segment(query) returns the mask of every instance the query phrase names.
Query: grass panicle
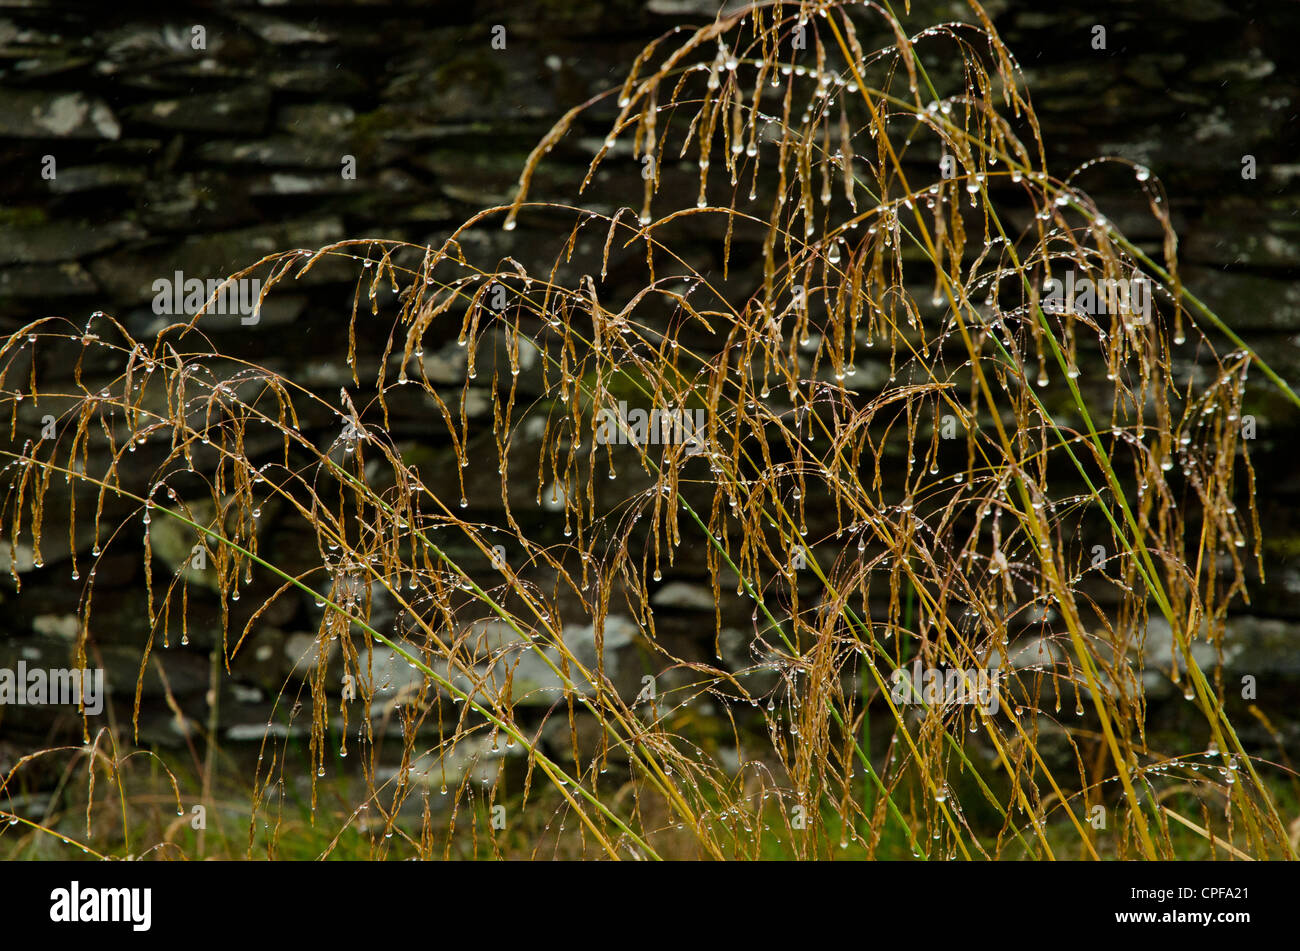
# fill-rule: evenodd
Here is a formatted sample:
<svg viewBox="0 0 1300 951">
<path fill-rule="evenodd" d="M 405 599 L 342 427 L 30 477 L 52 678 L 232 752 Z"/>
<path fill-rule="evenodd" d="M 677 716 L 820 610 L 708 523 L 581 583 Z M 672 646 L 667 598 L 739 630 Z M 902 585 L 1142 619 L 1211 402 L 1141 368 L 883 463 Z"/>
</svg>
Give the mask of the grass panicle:
<svg viewBox="0 0 1300 951">
<path fill-rule="evenodd" d="M 89 780 L 86 840 L 24 816 L 21 850 L 57 838 L 118 853 L 752 858 L 915 857 L 923 859 L 1293 857 L 1293 843 L 1276 799 L 1290 772 L 1243 748 L 1225 710 L 1225 685 L 1198 645 L 1220 657 L 1228 608 L 1245 596 L 1248 560 L 1261 557 L 1248 443 L 1241 437 L 1252 365 L 1291 390 L 1181 283 L 1167 200 L 1156 174 L 1122 159 L 1098 159 L 1065 174 L 1049 170 L 1031 98 L 1012 54 L 974 1 L 971 23 L 940 24 L 910 35 L 886 4 L 760 3 L 701 28 L 673 30 L 646 49 L 620 88 L 567 114 L 527 160 L 513 204 L 481 210 L 436 248 L 367 238 L 274 255 L 234 277 L 264 274 L 263 298 L 320 266 L 353 265 L 358 273 L 341 388 L 327 388 L 221 350 L 205 335 L 205 315 L 134 340 L 120 320 L 98 313 L 85 326 L 50 317 L 12 336 L 0 351 L 0 402 L 11 411 L 1 523 L 17 588 L 23 557 L 40 566 L 52 532 L 66 535 L 78 605 L 77 664 L 93 662 L 99 561 L 122 551 L 138 553 L 144 570 L 145 641 L 134 716 L 152 658 L 187 642 L 202 623 L 213 663 L 214 689 L 285 602 L 316 605 L 315 651 L 305 683 L 286 677 L 250 781 L 215 790 L 216 706 L 190 766 L 127 764 L 137 723 L 88 728 L 85 750 L 46 749 Z M 534 197 L 534 172 L 553 149 L 574 149 L 572 127 L 614 115 L 578 194 Z M 901 670 L 996 671 L 1001 705 L 994 711 L 897 690 Z M 713 621 L 691 644 L 660 629 L 654 594 L 666 579 L 707 576 Z M 128 820 L 128 804 L 182 800 L 180 782 L 221 798 L 225 826 L 204 848 L 182 821 Z M 1154 674 L 1178 685 L 1197 724 L 1171 741 L 1147 735 L 1147 681 Z M 554 266 L 537 273 L 493 254 L 485 233 L 537 227 L 555 235 Z M 1163 236 L 1160 253 L 1137 247 L 1091 195 L 1140 195 Z M 1148 288 L 1147 308 L 1054 302 L 1048 280 Z M 632 692 L 604 668 L 611 625 L 631 622 L 633 648 L 653 689 Z M 623 407 L 702 413 L 692 439 L 651 439 Z M 0 781 L 0 817 L 19 817 L 13 803 L 27 759 Z M 266 520 L 302 541 L 292 560 L 267 542 Z M 1167 655 L 1147 650 L 1156 623 L 1172 632 Z M 74 362 L 76 386 L 59 388 L 43 378 Z M 97 801 L 95 775 L 113 779 L 119 802 Z M 34 421 L 53 414 L 57 437 L 38 438 Z M 413 441 L 402 419 L 437 432 Z M 243 840 L 228 827 L 237 815 L 248 827 Z"/>
</svg>

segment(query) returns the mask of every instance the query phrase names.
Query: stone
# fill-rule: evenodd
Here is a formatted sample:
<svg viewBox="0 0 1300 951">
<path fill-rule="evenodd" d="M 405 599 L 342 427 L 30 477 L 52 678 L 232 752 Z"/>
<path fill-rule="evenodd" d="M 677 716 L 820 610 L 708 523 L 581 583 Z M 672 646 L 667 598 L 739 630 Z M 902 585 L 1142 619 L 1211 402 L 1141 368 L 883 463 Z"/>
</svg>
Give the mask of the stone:
<svg viewBox="0 0 1300 951">
<path fill-rule="evenodd" d="M 96 254 L 130 240 L 137 240 L 145 236 L 144 230 L 131 222 L 113 222 L 97 224 L 86 222 L 60 221 L 33 227 L 22 228 L 0 225 L 0 267 L 16 263 L 43 263 L 74 260 Z"/>
<path fill-rule="evenodd" d="M 83 296 L 95 293 L 99 289 L 95 279 L 76 261 L 67 261 L 57 264 L 29 265 L 0 269 L 0 299 L 9 298 L 37 299 L 43 301 L 74 296 Z"/>
<path fill-rule="evenodd" d="M 414 758 L 409 767 L 408 780 L 430 789 L 455 788 L 467 778 L 472 782 L 485 787 L 493 785 L 497 780 L 507 757 L 521 757 L 525 752 L 518 742 L 508 747 L 504 736 L 495 741 L 487 735 L 474 735 L 461 738 L 440 755 L 436 753 L 424 753 Z M 398 774 L 398 770 L 385 767 L 377 770 L 377 779 L 390 783 Z"/>
<path fill-rule="evenodd" d="M 164 99 L 129 107 L 122 114 L 131 122 L 168 129 L 207 132 L 220 132 L 226 134 L 259 133 L 265 129 L 269 117 L 270 91 L 259 85 L 251 85 L 238 89 L 221 91 L 198 95 Z"/>
<path fill-rule="evenodd" d="M 339 143 L 330 144 L 287 135 L 238 142 L 212 141 L 199 144 L 195 151 L 196 156 L 206 162 L 223 165 L 248 165 L 260 168 L 277 167 L 336 170 L 340 169 L 342 157 L 348 150 Z"/>
<path fill-rule="evenodd" d="M 313 25 L 302 25 L 289 20 L 260 13 L 240 11 L 233 14 L 234 19 L 266 42 L 279 46 L 287 46 L 303 44 L 320 44 L 329 43 L 335 40 L 334 35 Z"/>
<path fill-rule="evenodd" d="M 459 673 L 451 678 L 453 685 L 465 692 L 481 691 L 483 697 L 491 697 L 504 688 L 508 671 L 512 671 L 510 678 L 512 703 L 521 706 L 549 706 L 564 694 L 564 683 L 551 667 L 562 669 L 560 653 L 553 647 L 530 644 L 502 622 L 492 621 L 474 627 L 468 637 L 479 653 L 492 653 L 492 660 L 477 665 L 476 684 Z M 605 618 L 602 653 L 606 676 L 613 679 L 620 669 L 618 651 L 632 643 L 640 630 L 631 620 L 618 614 Z M 563 630 L 564 642 L 575 659 L 595 675 L 597 656 L 594 630 L 591 625 L 564 625 Z M 571 675 L 575 693 L 588 696 L 594 688 L 575 670 Z"/>
<path fill-rule="evenodd" d="M 111 188 L 125 188 L 140 185 L 146 180 L 144 169 L 108 164 L 96 164 L 79 166 L 65 166 L 58 169 L 57 177 L 49 182 L 49 189 L 56 194 L 71 194 Z"/>
<path fill-rule="evenodd" d="M 283 653 L 291 665 L 292 676 L 305 680 L 310 678 L 316 669 L 321 656 L 321 648 L 316 633 L 297 632 L 289 635 L 283 646 Z M 337 641 L 331 641 L 327 650 L 329 664 L 336 659 L 339 650 Z"/>
<path fill-rule="evenodd" d="M 74 643 L 78 638 L 81 627 L 81 622 L 78 616 L 74 614 L 55 615 L 51 614 L 35 616 L 32 621 L 32 629 L 37 633 L 47 637 L 53 637 Z"/>
<path fill-rule="evenodd" d="M 651 596 L 651 603 L 653 607 L 692 611 L 715 611 L 716 602 L 711 589 L 707 585 L 680 581 L 673 581 L 664 585 Z"/>
<path fill-rule="evenodd" d="M 137 304 L 149 303 L 155 298 L 154 281 L 171 278 L 177 270 L 188 278 L 223 278 L 255 263 L 262 256 L 299 247 L 318 247 L 338 238 L 343 232 L 342 221 L 325 218 L 265 226 L 193 237 L 167 248 L 133 249 L 118 251 L 96 259 L 92 265 L 94 272 L 115 298 Z"/>
<path fill-rule="evenodd" d="M 1265 203 L 1235 197 L 1215 201 L 1207 208 L 1201 226 L 1195 228 L 1185 237 L 1181 253 L 1185 260 L 1200 262 L 1213 261 L 1228 265 L 1294 269 L 1300 265 L 1300 207 L 1296 199 L 1278 199 Z M 1234 159 L 1232 173 L 1236 174 L 1239 167 Z"/>
<path fill-rule="evenodd" d="M 1239 333 L 1247 331 L 1300 331 L 1300 286 L 1294 281 L 1257 274 L 1187 266 L 1181 275 L 1185 286 L 1194 292 L 1230 327 Z M 1194 310 L 1193 316 L 1200 317 Z"/>
<path fill-rule="evenodd" d="M 117 139 L 121 134 L 121 126 L 110 108 L 102 99 L 79 92 L 51 93 L 19 89 L 0 89 L 0 137 L 49 139 L 54 138 L 79 139 Z"/>
</svg>

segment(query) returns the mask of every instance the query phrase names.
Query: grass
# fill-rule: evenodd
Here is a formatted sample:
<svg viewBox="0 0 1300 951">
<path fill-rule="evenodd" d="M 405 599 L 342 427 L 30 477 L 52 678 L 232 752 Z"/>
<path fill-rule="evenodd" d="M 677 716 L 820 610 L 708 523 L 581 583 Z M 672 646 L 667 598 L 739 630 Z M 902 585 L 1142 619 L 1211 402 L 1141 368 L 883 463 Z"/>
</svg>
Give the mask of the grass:
<svg viewBox="0 0 1300 951">
<path fill-rule="evenodd" d="M 264 296 L 328 260 L 359 264 L 345 354 L 350 384 L 333 400 L 288 375 L 212 347 L 199 317 L 137 342 L 113 316 L 37 321 L 5 342 L 0 400 L 13 411 L 2 527 L 16 565 L 21 541 L 40 565 L 44 535 L 69 533 L 81 621 L 75 662 L 94 650 L 95 564 L 109 552 L 140 550 L 150 634 L 141 661 L 187 637 L 201 607 L 220 619 L 202 630 L 217 684 L 268 627 L 261 617 L 279 600 L 308 596 L 318 606 L 317 663 L 303 684 L 286 677 L 249 783 L 218 741 L 222 713 L 213 703 L 188 761 L 137 752 L 133 727 L 87 725 L 88 748 L 40 750 L 0 781 L 0 839 L 15 856 L 105 841 L 92 855 L 303 857 L 914 858 L 1294 858 L 1292 771 L 1246 749 L 1225 712 L 1225 686 L 1191 651 L 1197 640 L 1221 648 L 1227 610 L 1245 595 L 1246 560 L 1261 551 L 1253 472 L 1241 427 L 1251 366 L 1299 403 L 1282 380 L 1178 280 L 1177 245 L 1157 176 L 1116 158 L 1053 176 L 1021 72 L 976 3 L 971 26 L 939 25 L 909 37 L 893 14 L 854 3 L 756 6 L 698 30 L 673 31 L 645 50 L 620 90 L 570 111 L 529 157 L 513 204 L 482 210 L 438 248 L 364 238 L 260 261 Z M 534 170 L 589 111 L 612 106 L 618 112 L 576 204 L 529 198 Z M 596 445 L 596 410 L 622 401 L 648 409 L 705 408 L 703 444 Z M 1044 308 L 1044 280 L 1070 272 L 1093 280 L 1143 278 L 1154 289 L 1151 316 Z M 900 698 L 890 685 L 918 659 L 927 668 L 1001 671 L 1000 709 Z M 661 580 L 706 571 L 716 604 L 713 645 L 668 636 L 650 601 Z M 47 759 L 84 778 L 85 835 L 12 804 L 27 770 Z M 548 274 L 475 253 L 475 234 L 535 221 L 571 223 Z M 603 668 L 602 633 L 613 617 L 631 617 L 656 696 L 649 704 Z M 1166 236 L 1160 257 L 1127 241 L 1087 190 L 1139 192 Z M 1201 724 L 1159 743 L 1147 731 L 1146 671 L 1174 681 Z M 219 805 L 220 829 L 198 831 L 163 818 L 184 787 Z M 592 197 L 630 152 L 642 174 L 639 211 Z M 410 444 L 397 420 L 415 405 L 444 430 L 445 457 Z M 426 350 L 454 337 L 466 363 L 459 399 L 428 365 Z M 310 540 L 315 551 L 263 550 L 262 509 Z M 202 570 L 160 559 L 162 522 L 207 558 Z M 372 667 L 385 647 L 417 673 L 392 697 Z M 1171 657 L 1143 650 L 1153 614 L 1174 632 Z M 725 657 L 723 633 L 748 612 L 742 655 Z M 717 260 L 692 267 L 686 246 L 710 240 Z M 585 656 L 572 633 L 581 624 L 594 631 L 595 652 Z M 32 422 L 55 414 L 57 437 L 36 438 Z M 45 377 L 75 363 L 74 388 Z M 93 531 L 92 555 L 77 550 L 78 527 Z M 486 388 L 490 426 L 471 401 Z"/>
</svg>

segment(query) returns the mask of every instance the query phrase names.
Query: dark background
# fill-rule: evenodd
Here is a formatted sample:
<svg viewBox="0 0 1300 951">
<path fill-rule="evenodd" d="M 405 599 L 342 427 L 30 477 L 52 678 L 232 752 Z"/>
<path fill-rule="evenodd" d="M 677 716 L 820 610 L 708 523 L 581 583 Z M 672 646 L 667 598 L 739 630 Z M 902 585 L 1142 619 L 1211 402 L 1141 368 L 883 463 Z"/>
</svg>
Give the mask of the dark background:
<svg viewBox="0 0 1300 951">
<path fill-rule="evenodd" d="M 711 21 L 716 5 L 688 0 L 508 3 L 53 3 L 0 1 L 0 330 L 53 314 L 81 323 L 97 309 L 118 317 L 139 337 L 161 325 L 150 307 L 153 281 L 179 270 L 188 276 L 221 277 L 275 252 L 361 236 L 437 243 L 475 210 L 509 200 L 524 159 L 542 134 L 571 106 L 618 85 L 643 43 L 674 25 Z M 1293 47 L 1300 34 L 1300 5 L 1285 2 L 993 3 L 986 7 L 1023 68 L 1042 125 L 1051 170 L 1059 175 L 1097 154 L 1116 154 L 1149 166 L 1167 190 L 1179 237 L 1183 279 L 1287 379 L 1300 382 L 1300 161 L 1297 117 L 1300 97 Z M 1231 669 L 1268 678 L 1261 690 L 1300 685 L 1300 523 L 1293 447 L 1300 438 L 1297 413 L 1255 374 L 1247 410 L 1259 420 L 1253 455 L 1258 471 L 1267 581 L 1256 580 L 1230 625 Z M 342 355 L 356 272 L 324 267 L 270 299 L 255 328 L 230 320 L 209 327 L 216 343 L 333 392 L 347 377 Z M 0 666 L 68 656 L 79 584 L 69 583 L 66 540 L 51 532 L 43 568 L 19 559 L 24 593 L 0 580 Z M 140 605 L 139 554 L 128 552 L 100 564 L 95 639 L 110 682 L 134 684 L 147 627 Z M 225 680 L 222 723 L 230 740 L 253 737 L 293 660 L 278 642 L 312 634 L 305 608 L 268 616 L 265 650 Z M 531 197 L 572 198 L 611 110 L 600 106 L 573 130 L 538 173 Z M 479 248 L 548 270 L 563 223 L 525 215 L 513 234 L 489 227 L 474 232 Z M 166 654 L 169 685 L 188 714 L 202 720 L 212 633 L 199 630 L 191 647 Z M 76 727 L 71 714 L 0 711 L 0 773 L 38 738 Z M 178 745 L 182 740 L 154 676 L 146 679 L 142 741 Z M 1159 237 L 1132 190 L 1099 200 L 1107 215 L 1136 240 Z M 906 15 L 908 31 L 970 15 L 964 3 L 915 2 Z M 637 167 L 627 158 L 628 203 L 639 207 Z M 712 638 L 711 610 L 681 624 Z M 1093 24 L 1107 26 L 1107 50 L 1090 48 Z M 491 28 L 507 26 L 507 50 L 491 49 Z M 189 48 L 194 24 L 206 28 L 206 51 Z M 356 180 L 339 175 L 343 155 L 356 156 Z M 1242 156 L 1257 158 L 1257 179 L 1242 179 Z M 1168 683 L 1150 685 L 1152 700 L 1173 699 Z M 41 178 L 46 155 L 55 156 L 57 176 Z M 418 420 L 398 420 L 417 439 Z M 674 581 L 700 584 L 679 569 Z M 870 41 L 893 42 L 882 29 Z"/>
</svg>

